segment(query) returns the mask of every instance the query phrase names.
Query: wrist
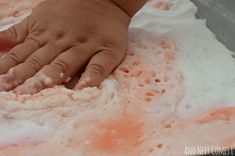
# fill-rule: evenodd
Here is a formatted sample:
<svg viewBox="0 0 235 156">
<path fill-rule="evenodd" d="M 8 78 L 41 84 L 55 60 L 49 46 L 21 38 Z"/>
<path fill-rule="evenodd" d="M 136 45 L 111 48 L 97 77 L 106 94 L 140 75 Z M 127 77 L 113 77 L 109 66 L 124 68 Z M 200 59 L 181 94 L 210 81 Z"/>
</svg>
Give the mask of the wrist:
<svg viewBox="0 0 235 156">
<path fill-rule="evenodd" d="M 126 11 L 125 11 L 120 7 L 117 5 L 111 0 L 79 0 L 83 2 L 83 3 L 87 3 L 84 5 L 91 5 L 93 9 L 89 12 L 94 12 L 100 16 L 107 17 L 105 16 L 112 17 L 114 19 L 118 19 L 120 21 L 124 22 L 126 26 L 129 26 L 131 19 L 131 18 Z"/>
<path fill-rule="evenodd" d="M 112 2 L 121 9 L 125 12 L 131 17 L 133 17 L 144 5 L 147 1 L 148 0 L 128 0 L 128 3 L 127 0 L 109 0 Z"/>
</svg>

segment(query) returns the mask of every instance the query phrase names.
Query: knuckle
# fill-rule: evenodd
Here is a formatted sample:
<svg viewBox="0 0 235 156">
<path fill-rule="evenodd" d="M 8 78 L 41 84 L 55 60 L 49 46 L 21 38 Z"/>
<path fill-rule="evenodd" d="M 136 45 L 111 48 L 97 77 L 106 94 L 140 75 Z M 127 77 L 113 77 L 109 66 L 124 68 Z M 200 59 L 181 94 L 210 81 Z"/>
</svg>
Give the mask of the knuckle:
<svg viewBox="0 0 235 156">
<path fill-rule="evenodd" d="M 28 63 L 32 66 L 35 71 L 35 72 L 39 70 L 42 66 L 40 62 L 41 62 L 39 59 L 34 57 L 35 58 L 31 58 L 25 61 Z"/>
<path fill-rule="evenodd" d="M 79 43 L 84 43 L 88 42 L 88 37 L 84 35 L 82 36 L 80 36 L 76 37 L 76 41 Z"/>
<path fill-rule="evenodd" d="M 5 58 L 13 62 L 14 64 L 18 64 L 22 62 L 21 60 L 22 56 L 21 57 L 20 53 L 14 52 L 10 52 L 12 53 L 7 54 Z"/>
<path fill-rule="evenodd" d="M 107 38 L 103 40 L 102 43 L 103 46 L 108 49 L 112 48 L 116 48 L 117 46 L 116 42 L 112 40 L 114 39 L 111 38 Z"/>
<path fill-rule="evenodd" d="M 58 40 L 62 39 L 65 35 L 65 31 L 61 30 L 57 31 L 56 31 L 54 35 L 55 39 Z"/>
<path fill-rule="evenodd" d="M 119 53 L 114 52 L 114 50 L 111 51 L 110 49 L 110 52 L 105 52 L 103 53 L 103 57 L 106 59 L 110 59 L 115 60 L 118 56 Z"/>
<path fill-rule="evenodd" d="M 44 28 L 37 28 L 37 29 L 32 31 L 31 34 L 32 36 L 36 36 L 39 37 L 43 35 L 46 31 L 46 29 Z"/>
<path fill-rule="evenodd" d="M 104 76 L 105 75 L 105 71 L 106 71 L 104 67 L 103 66 L 99 64 L 93 63 L 94 64 L 90 64 L 88 67 L 89 71 L 94 73 L 98 75 L 99 76 Z"/>
<path fill-rule="evenodd" d="M 68 64 L 68 62 L 67 64 L 64 60 L 58 59 L 60 60 L 57 60 L 52 64 L 57 68 L 62 72 L 64 73 L 70 68 Z"/>
<path fill-rule="evenodd" d="M 124 55 L 122 55 L 122 53 L 115 52 L 116 50 L 115 51 L 103 53 L 104 62 L 108 65 L 109 64 L 110 64 L 112 65 L 108 67 L 110 67 L 115 65 L 115 66 L 119 63 L 121 63 L 119 62 L 123 59 Z"/>
<path fill-rule="evenodd" d="M 43 45 L 39 40 L 34 38 L 35 37 L 30 37 L 30 36 L 26 38 L 26 42 L 27 41 L 31 42 L 36 45 L 37 48 L 39 48 L 43 46 Z"/>
<path fill-rule="evenodd" d="M 7 32 L 10 36 L 12 38 L 17 38 L 17 32 L 15 26 L 10 27 L 7 31 Z"/>
</svg>

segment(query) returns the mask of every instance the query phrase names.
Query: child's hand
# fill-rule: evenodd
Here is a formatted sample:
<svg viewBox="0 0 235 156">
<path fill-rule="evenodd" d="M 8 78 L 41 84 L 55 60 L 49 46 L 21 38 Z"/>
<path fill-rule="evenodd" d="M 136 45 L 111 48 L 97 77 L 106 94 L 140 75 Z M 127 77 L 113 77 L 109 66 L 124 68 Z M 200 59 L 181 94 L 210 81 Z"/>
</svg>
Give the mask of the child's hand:
<svg viewBox="0 0 235 156">
<path fill-rule="evenodd" d="M 39 91 L 44 88 L 64 83 L 71 78 L 75 77 L 80 71 L 82 67 L 86 67 L 76 87 L 80 88 L 99 85 L 102 80 L 120 63 L 124 56 L 127 47 L 128 29 L 130 18 L 123 10 L 109 0 L 47 0 L 39 5 L 29 17 L 22 22 L 12 27 L 8 30 L 0 33 L 0 49 L 13 47 L 4 58 L 0 59 L 0 91 L 7 91 L 17 87 L 16 91 L 20 93 L 34 93 Z M 24 81 L 25 83 L 21 85 Z"/>
</svg>

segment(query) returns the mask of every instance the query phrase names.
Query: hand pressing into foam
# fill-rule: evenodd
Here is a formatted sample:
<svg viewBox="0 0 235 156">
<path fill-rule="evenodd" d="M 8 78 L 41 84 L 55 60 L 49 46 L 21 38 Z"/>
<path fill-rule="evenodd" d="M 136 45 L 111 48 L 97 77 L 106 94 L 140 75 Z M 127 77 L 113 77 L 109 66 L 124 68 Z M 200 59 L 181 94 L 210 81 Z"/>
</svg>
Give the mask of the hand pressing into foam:
<svg viewBox="0 0 235 156">
<path fill-rule="evenodd" d="M 98 86 L 103 79 L 120 63 L 124 56 L 127 46 L 128 27 L 130 20 L 130 16 L 114 2 L 107 0 L 47 0 L 36 7 L 33 13 L 22 22 L 12 27 L 5 31 L 0 33 L 0 50 L 6 49 L 10 49 L 8 53 L 4 57 L 0 59 L 0 91 L 8 91 L 14 89 L 19 93 L 35 93 L 45 88 L 52 87 L 58 84 L 62 84 L 77 76 L 85 66 L 86 67 L 75 88 L 80 88 Z"/>
</svg>

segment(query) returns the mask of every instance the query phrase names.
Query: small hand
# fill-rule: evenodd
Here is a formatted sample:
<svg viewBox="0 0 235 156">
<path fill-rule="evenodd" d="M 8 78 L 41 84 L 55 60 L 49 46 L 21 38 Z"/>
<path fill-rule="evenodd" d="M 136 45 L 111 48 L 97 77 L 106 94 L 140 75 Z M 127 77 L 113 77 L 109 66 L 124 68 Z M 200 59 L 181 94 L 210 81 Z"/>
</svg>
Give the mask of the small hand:
<svg viewBox="0 0 235 156">
<path fill-rule="evenodd" d="M 12 27 L 5 31 L 0 33 L 0 50 L 6 49 L 12 47 L 5 57 L 0 59 L 0 91 L 8 91 L 16 88 L 15 91 L 19 93 L 35 93 L 45 88 L 52 87 L 55 85 L 62 84 L 79 74 L 82 68 L 86 67 L 75 88 L 80 89 L 86 87 L 98 86 L 105 77 L 120 63 L 123 58 L 127 48 L 128 38 L 128 29 L 130 18 L 125 12 L 109 0 L 47 0 L 37 6 L 32 14 L 22 22 Z"/>
</svg>

